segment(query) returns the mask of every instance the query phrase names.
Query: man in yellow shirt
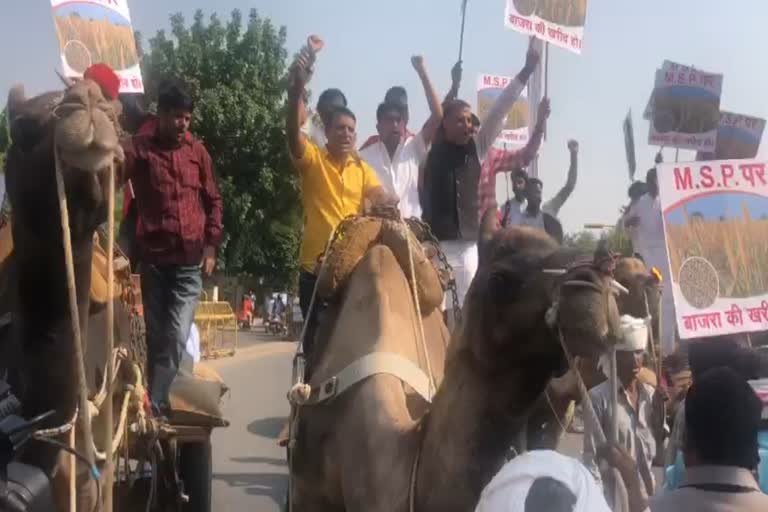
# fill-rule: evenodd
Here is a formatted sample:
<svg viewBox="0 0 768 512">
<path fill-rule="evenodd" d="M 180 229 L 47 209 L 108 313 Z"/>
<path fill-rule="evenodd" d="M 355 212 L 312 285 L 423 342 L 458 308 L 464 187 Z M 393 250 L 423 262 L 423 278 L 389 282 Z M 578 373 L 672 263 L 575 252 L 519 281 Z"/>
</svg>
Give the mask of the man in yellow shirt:
<svg viewBox="0 0 768 512">
<path fill-rule="evenodd" d="M 328 240 L 340 222 L 349 215 L 361 213 L 366 200 L 373 204 L 396 204 L 396 198 L 391 197 L 380 184 L 373 169 L 356 154 L 356 117 L 347 107 L 337 107 L 333 110 L 326 128 L 327 145 L 323 148 L 318 147 L 301 132 L 304 90 L 310 76 L 314 56 L 304 49 L 299 55 L 291 68 L 289 80 L 288 100 L 287 135 L 289 149 L 301 181 L 304 216 L 304 231 L 300 254 L 301 265 L 299 287 L 300 306 L 306 322 L 310 322 L 304 342 L 306 354 L 311 352 L 313 323 L 316 315 L 317 304 L 309 319 L 309 307 L 317 278 L 316 269 L 319 258 L 323 255 Z"/>
</svg>

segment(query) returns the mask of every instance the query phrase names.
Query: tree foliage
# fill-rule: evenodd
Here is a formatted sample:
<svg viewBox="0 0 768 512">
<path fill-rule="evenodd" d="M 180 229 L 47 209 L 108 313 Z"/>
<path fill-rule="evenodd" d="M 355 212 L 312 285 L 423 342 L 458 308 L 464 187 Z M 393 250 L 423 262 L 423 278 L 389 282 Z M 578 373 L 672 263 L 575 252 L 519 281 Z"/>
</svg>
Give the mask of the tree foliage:
<svg viewBox="0 0 768 512">
<path fill-rule="evenodd" d="M 224 240 L 219 257 L 220 268 L 231 274 L 249 274 L 263 277 L 272 286 L 284 286 L 293 281 L 297 268 L 297 253 L 301 220 L 298 186 L 292 171 L 285 141 L 284 122 L 284 96 L 287 52 L 285 48 L 286 30 L 275 26 L 252 9 L 246 21 L 239 10 L 234 10 L 225 25 L 214 13 L 207 20 L 199 9 L 191 25 L 187 26 L 182 14 L 171 15 L 171 35 L 162 30 L 150 39 L 147 51 L 143 49 L 142 68 L 148 100 L 154 103 L 158 84 L 164 79 L 174 77 L 186 82 L 196 101 L 192 130 L 205 144 L 213 159 L 224 201 Z"/>
<path fill-rule="evenodd" d="M 633 250 L 631 242 L 624 231 L 616 228 L 611 228 L 599 238 L 593 231 L 585 230 L 574 233 L 566 234 L 564 238 L 564 245 L 578 250 L 581 252 L 592 254 L 596 249 L 600 240 L 607 239 L 609 249 L 614 252 L 622 256 L 633 256 Z"/>
<path fill-rule="evenodd" d="M 10 145 L 10 136 L 8 127 L 7 110 L 2 110 L 0 113 L 0 175 L 4 172 L 5 161 L 6 153 Z M 0 197 L 0 202 L 2 202 L 2 197 Z"/>
</svg>

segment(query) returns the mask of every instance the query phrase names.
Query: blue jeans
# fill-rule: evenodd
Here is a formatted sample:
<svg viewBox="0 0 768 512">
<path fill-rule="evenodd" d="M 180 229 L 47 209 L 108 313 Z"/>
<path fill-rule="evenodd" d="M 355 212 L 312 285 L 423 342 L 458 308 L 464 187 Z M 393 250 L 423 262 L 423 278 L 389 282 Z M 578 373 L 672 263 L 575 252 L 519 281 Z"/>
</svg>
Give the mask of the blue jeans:
<svg viewBox="0 0 768 512">
<path fill-rule="evenodd" d="M 145 320 L 148 358 L 147 367 L 150 395 L 153 404 L 162 409 L 170 407 L 169 394 L 171 385 L 178 371 L 181 359 L 192 324 L 202 287 L 201 271 L 197 265 L 187 266 L 178 265 L 160 266 L 141 264 L 141 286 Z"/>
</svg>

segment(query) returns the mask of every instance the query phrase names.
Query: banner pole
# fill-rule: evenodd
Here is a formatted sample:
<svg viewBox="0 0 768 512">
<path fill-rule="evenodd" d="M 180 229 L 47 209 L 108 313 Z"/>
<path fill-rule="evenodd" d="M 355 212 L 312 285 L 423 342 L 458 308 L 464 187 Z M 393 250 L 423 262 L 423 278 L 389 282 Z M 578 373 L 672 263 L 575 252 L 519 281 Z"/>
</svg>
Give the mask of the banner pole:
<svg viewBox="0 0 768 512">
<path fill-rule="evenodd" d="M 548 83 L 549 61 L 549 43 L 547 42 L 544 47 L 544 96 L 545 98 L 549 97 L 548 92 Z"/>
<path fill-rule="evenodd" d="M 463 0 L 462 5 L 462 16 L 460 38 L 460 42 L 459 55 L 458 60 L 461 61 L 463 57 L 463 50 L 465 29 L 466 13 L 467 8 L 468 0 Z"/>
</svg>

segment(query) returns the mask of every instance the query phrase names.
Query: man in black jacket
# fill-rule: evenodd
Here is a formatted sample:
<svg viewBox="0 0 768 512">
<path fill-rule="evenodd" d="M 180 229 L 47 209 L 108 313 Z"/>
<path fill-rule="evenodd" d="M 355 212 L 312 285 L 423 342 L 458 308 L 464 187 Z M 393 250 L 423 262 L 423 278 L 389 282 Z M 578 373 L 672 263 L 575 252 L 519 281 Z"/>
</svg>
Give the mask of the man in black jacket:
<svg viewBox="0 0 768 512">
<path fill-rule="evenodd" d="M 540 61 L 539 54 L 529 45 L 524 67 L 501 93 L 478 131 L 474 134 L 470 104 L 458 99 L 448 102 L 444 107 L 444 117 L 424 168 L 423 218 L 432 228 L 454 270 L 461 305 L 476 271 L 478 262 L 477 241 L 479 230 L 479 203 L 478 190 L 480 178 L 481 164 L 503 127 L 504 119 Z"/>
</svg>

